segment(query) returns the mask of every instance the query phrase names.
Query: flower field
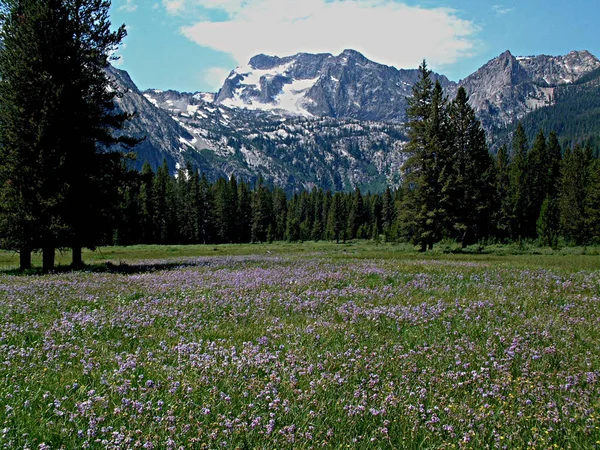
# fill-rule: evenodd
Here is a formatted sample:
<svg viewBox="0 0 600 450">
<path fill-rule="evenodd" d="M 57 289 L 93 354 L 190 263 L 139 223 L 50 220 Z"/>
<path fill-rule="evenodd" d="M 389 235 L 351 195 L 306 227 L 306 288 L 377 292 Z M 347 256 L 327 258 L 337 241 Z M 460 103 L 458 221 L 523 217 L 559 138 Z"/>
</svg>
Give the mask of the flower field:
<svg viewBox="0 0 600 450">
<path fill-rule="evenodd" d="M 0 448 L 65 449 L 323 448 L 424 449 L 428 448 L 589 449 L 600 448 L 600 272 L 589 269 L 568 269 L 477 260 L 398 258 L 341 258 L 322 252 L 308 254 L 193 257 L 172 261 L 146 261 L 144 270 L 67 273 L 43 276 L 0 275 Z"/>
</svg>

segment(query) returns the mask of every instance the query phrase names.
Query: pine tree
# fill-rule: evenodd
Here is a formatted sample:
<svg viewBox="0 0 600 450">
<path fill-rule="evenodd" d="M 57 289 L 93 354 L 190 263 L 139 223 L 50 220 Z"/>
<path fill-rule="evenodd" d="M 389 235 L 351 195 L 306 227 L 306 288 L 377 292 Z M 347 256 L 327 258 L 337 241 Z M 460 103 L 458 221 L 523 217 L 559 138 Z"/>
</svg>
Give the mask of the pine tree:
<svg viewBox="0 0 600 450">
<path fill-rule="evenodd" d="M 527 175 L 527 169 L 528 143 L 523 126 L 519 123 L 515 132 L 513 139 L 509 177 L 509 191 L 508 195 L 510 204 L 510 209 L 511 237 L 514 239 L 522 239 L 527 237 L 528 210 Z"/>
<path fill-rule="evenodd" d="M 555 199 L 557 198 L 560 180 L 560 171 L 562 156 L 562 150 L 558 140 L 557 132 L 552 131 L 549 135 L 547 143 L 547 152 L 546 150 L 548 161 L 547 165 L 548 173 L 547 192 L 549 197 Z"/>
<path fill-rule="evenodd" d="M 204 244 L 215 242 L 216 241 L 214 220 L 215 208 L 213 195 L 213 191 L 204 173 L 200 180 L 199 203 L 200 208 L 198 214 L 200 222 L 199 227 L 199 241 Z M 245 229 L 250 229 L 249 222 Z M 245 219 L 245 216 L 240 216 L 240 219 Z"/>
<path fill-rule="evenodd" d="M 527 186 L 526 190 L 527 194 L 527 198 L 526 233 L 527 237 L 531 238 L 536 237 L 536 222 L 540 214 L 542 204 L 549 194 L 549 183 L 550 161 L 544 133 L 541 130 L 537 135 L 527 159 Z"/>
<path fill-rule="evenodd" d="M 360 228 L 365 222 L 365 210 L 363 198 L 360 189 L 356 187 L 354 194 L 350 203 L 350 207 L 348 215 L 346 233 L 348 239 L 353 239 L 357 237 L 357 233 Z M 364 235 L 359 237 L 364 238 Z"/>
<path fill-rule="evenodd" d="M 345 223 L 346 221 L 343 200 L 343 194 L 337 191 L 331 198 L 328 203 L 329 207 L 327 215 L 327 233 L 328 239 L 335 240 L 338 244 L 341 238 L 345 240 Z"/>
<path fill-rule="evenodd" d="M 596 244 L 600 243 L 600 160 L 594 159 L 589 166 L 588 184 L 586 190 L 585 212 L 586 222 L 586 228 L 588 237 L 591 242 Z"/>
<path fill-rule="evenodd" d="M 397 237 L 392 234 L 392 228 L 395 222 L 396 218 L 396 211 L 395 202 L 390 188 L 388 186 L 383 194 L 382 205 L 382 226 L 386 241 L 392 241 Z"/>
<path fill-rule="evenodd" d="M 502 146 L 498 151 L 495 162 L 495 202 L 496 208 L 493 214 L 493 218 L 495 225 L 495 235 L 502 240 L 507 239 L 510 235 L 511 228 L 512 206 L 510 195 L 510 163 L 508 150 L 506 146 Z"/>
<path fill-rule="evenodd" d="M 586 197 L 589 174 L 589 166 L 591 159 L 591 153 L 577 146 L 572 151 L 568 149 L 564 156 L 561 168 L 561 177 L 559 197 L 560 223 L 561 231 L 567 242 L 579 245 L 585 244 L 587 240 L 588 236 L 586 224 Z"/>
<path fill-rule="evenodd" d="M 157 230 L 156 243 L 165 244 L 172 244 L 177 242 L 178 227 L 176 216 L 176 199 L 174 182 L 169 173 L 168 163 L 165 159 L 162 164 L 158 169 L 154 178 L 152 190 L 154 221 Z"/>
<path fill-rule="evenodd" d="M 273 232 L 274 227 L 273 214 L 273 208 L 272 193 L 264 184 L 260 178 L 253 193 L 252 210 L 252 224 L 251 228 L 252 242 L 266 242 L 270 240 L 269 232 Z"/>
<path fill-rule="evenodd" d="M 557 247 L 560 233 L 559 228 L 559 211 L 556 199 L 547 196 L 542 204 L 539 217 L 536 224 L 538 237 L 542 244 L 555 248 Z"/>
<path fill-rule="evenodd" d="M 248 183 L 241 181 L 243 182 L 238 183 L 238 204 L 237 221 L 239 228 L 239 236 L 240 242 L 246 243 L 251 242 L 252 212 L 252 197 Z"/>
<path fill-rule="evenodd" d="M 0 139 L 2 143 L 2 162 L 1 181 L 10 182 L 4 193 L 3 232 L 5 246 L 19 246 L 25 254 L 35 247 L 43 249 L 43 270 L 48 271 L 54 268 L 54 252 L 57 247 L 67 245 L 73 247 L 73 261 L 75 265 L 81 264 L 81 246 L 94 246 L 107 225 L 103 219 L 112 215 L 115 211 L 109 211 L 120 181 L 114 178 L 122 173 L 119 154 L 107 154 L 102 147 L 122 141 L 134 144 L 132 140 L 115 138 L 110 130 L 121 127 L 127 116 L 115 113 L 113 101 L 115 94 L 104 71 L 112 54 L 126 34 L 123 26 L 112 32 L 108 18 L 109 0 L 5 0 L 2 4 L 0 40 L 4 41 L 0 56 Z M 23 262 L 27 266 L 28 257 L 24 255 Z"/>
<path fill-rule="evenodd" d="M 493 200 L 492 161 L 488 151 L 484 131 L 472 108 L 468 103 L 469 99 L 465 90 L 461 87 L 458 91 L 457 95 L 450 108 L 450 121 L 452 125 L 451 140 L 452 140 L 451 151 L 447 158 L 446 166 L 442 169 L 443 185 L 443 196 L 446 204 L 445 211 L 452 224 L 452 231 L 464 247 L 487 235 L 489 228 Z"/>
<path fill-rule="evenodd" d="M 140 211 L 140 227 L 139 231 L 140 235 L 140 243 L 147 244 L 156 243 L 155 239 L 156 235 L 154 219 L 154 206 L 153 187 L 155 174 L 148 162 L 145 162 L 142 168 L 140 179 L 139 197 Z"/>
<path fill-rule="evenodd" d="M 275 223 L 274 240 L 283 240 L 285 236 L 286 232 L 286 225 L 288 212 L 287 197 L 284 191 L 280 188 L 276 188 L 273 193 L 273 211 Z"/>
<path fill-rule="evenodd" d="M 413 88 L 413 96 L 408 99 L 408 132 L 409 142 L 405 148 L 410 156 L 403 167 L 405 178 L 405 200 L 402 210 L 402 218 L 404 233 L 414 244 L 419 245 L 422 251 L 432 248 L 434 243 L 441 237 L 444 219 L 446 215 L 441 202 L 441 173 L 448 166 L 447 156 L 448 124 L 447 105 L 441 86 L 437 81 L 434 87 L 425 60 L 420 67 L 420 78 Z"/>
</svg>

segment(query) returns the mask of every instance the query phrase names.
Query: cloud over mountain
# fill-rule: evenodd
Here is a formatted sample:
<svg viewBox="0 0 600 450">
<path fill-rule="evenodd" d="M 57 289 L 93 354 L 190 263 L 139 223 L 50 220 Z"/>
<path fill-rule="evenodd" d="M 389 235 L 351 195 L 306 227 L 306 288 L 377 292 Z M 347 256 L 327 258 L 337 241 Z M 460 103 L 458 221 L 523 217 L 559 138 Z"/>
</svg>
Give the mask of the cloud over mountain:
<svg viewBox="0 0 600 450">
<path fill-rule="evenodd" d="M 163 0 L 178 14 L 202 10 L 212 14 L 203 14 L 196 24 L 182 27 L 181 32 L 188 38 L 199 45 L 230 54 L 240 63 L 244 63 L 252 56 L 258 53 L 285 55 L 295 53 L 299 50 L 312 53 L 338 53 L 347 48 L 354 48 L 369 58 L 395 67 L 416 67 L 425 56 L 432 67 L 442 67 L 472 53 L 479 28 L 472 22 L 460 18 L 455 10 L 444 8 L 428 8 L 413 6 L 391 0 L 301 0 L 209 0 Z M 214 12 L 223 15 L 223 20 L 214 21 Z"/>
</svg>

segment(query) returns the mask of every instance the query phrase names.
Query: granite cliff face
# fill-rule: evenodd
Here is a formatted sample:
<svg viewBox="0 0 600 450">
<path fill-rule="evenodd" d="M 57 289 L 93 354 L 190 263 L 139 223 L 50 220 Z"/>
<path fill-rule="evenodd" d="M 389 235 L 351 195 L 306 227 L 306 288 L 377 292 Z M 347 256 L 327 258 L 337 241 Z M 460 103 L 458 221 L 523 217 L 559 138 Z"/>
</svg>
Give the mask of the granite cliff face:
<svg viewBox="0 0 600 450">
<path fill-rule="evenodd" d="M 124 132 L 145 139 L 135 150 L 138 154 L 138 167 L 146 161 L 156 168 L 165 158 L 173 171 L 190 161 L 211 179 L 234 175 L 248 179 L 261 177 L 292 192 L 317 186 L 334 190 L 347 190 L 359 187 L 365 190 L 379 191 L 386 185 L 397 186 L 400 182 L 400 169 L 404 160 L 406 102 L 419 75 L 418 70 L 400 70 L 372 62 L 356 51 L 347 50 L 337 56 L 326 54 L 299 54 L 282 58 L 263 55 L 254 56 L 247 66 L 235 68 L 217 94 L 151 90 L 140 92 L 126 72 L 111 68 L 109 74 L 121 94 L 117 100 L 120 109 L 136 114 Z M 458 84 L 434 73 L 451 99 L 460 84 L 470 95 L 470 101 L 494 145 L 498 132 L 536 110 L 560 101 L 561 86 L 577 84 L 600 68 L 600 61 L 588 52 L 572 52 L 564 56 L 515 57 L 507 51 Z"/>
<path fill-rule="evenodd" d="M 521 119 L 527 114 L 541 107 L 548 106 L 554 102 L 554 92 L 556 87 L 561 84 L 577 82 L 582 76 L 600 67 L 600 61 L 587 51 L 572 52 L 567 55 L 555 57 L 543 55 L 531 57 L 515 57 L 508 51 L 489 62 L 476 72 L 458 83 L 465 88 L 470 96 L 470 101 L 488 134 L 492 134 L 494 130 L 504 127 Z"/>
<path fill-rule="evenodd" d="M 418 70 L 402 70 L 372 62 L 355 50 L 346 50 L 339 55 L 302 53 L 282 58 L 264 55 L 254 56 L 247 65 L 233 70 L 216 97 L 216 103 L 226 106 L 254 110 L 272 111 L 282 114 L 302 115 L 309 117 L 330 117 L 372 121 L 405 122 L 406 98 L 411 95 L 411 88 L 418 78 Z M 442 86 L 451 88 L 454 84 L 443 76 L 434 74 L 434 78 L 439 79 Z"/>
<path fill-rule="evenodd" d="M 124 111 L 136 114 L 123 131 L 129 135 L 146 139 L 136 147 L 138 169 L 147 160 L 155 169 L 165 158 L 173 172 L 190 162 L 212 180 L 233 175 L 249 180 L 262 178 L 291 192 L 319 186 L 334 190 L 349 190 L 358 187 L 377 192 L 388 184 L 398 185 L 400 169 L 404 160 L 402 149 L 405 138 L 401 125 L 357 120 L 276 115 L 269 112 L 232 108 L 214 103 L 215 94 L 152 90 L 141 93 L 125 72 L 111 68 L 108 75 L 114 80 L 115 89 L 120 93 L 117 104 Z"/>
</svg>

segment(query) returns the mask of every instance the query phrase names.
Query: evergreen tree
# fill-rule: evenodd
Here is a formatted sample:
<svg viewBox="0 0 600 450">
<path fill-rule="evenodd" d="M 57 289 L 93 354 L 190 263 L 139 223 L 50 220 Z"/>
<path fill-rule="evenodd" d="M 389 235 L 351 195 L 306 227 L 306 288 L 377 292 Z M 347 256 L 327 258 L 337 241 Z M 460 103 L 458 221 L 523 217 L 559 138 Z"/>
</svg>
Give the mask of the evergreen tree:
<svg viewBox="0 0 600 450">
<path fill-rule="evenodd" d="M 546 151 L 548 160 L 547 165 L 548 174 L 547 179 L 547 193 L 550 198 L 557 198 L 560 181 L 560 171 L 562 156 L 562 150 L 558 140 L 557 132 L 552 131 L 549 135 L 547 143 L 547 151 Z"/>
<path fill-rule="evenodd" d="M 539 217 L 537 221 L 537 233 L 541 243 L 550 247 L 555 248 L 557 247 L 560 233 L 559 224 L 559 211 L 556 199 L 549 196 L 548 195 L 542 204 Z"/>
<path fill-rule="evenodd" d="M 112 33 L 108 18 L 109 0 L 4 0 L 2 4 L 0 35 L 3 45 L 0 55 L 0 130 L 2 169 L 0 173 L 3 189 L 3 241 L 6 246 L 19 248 L 23 254 L 21 267 L 26 268 L 30 263 L 29 252 L 34 248 L 43 248 L 43 270 L 53 270 L 55 248 L 66 245 L 73 247 L 73 264 L 81 265 L 81 246 L 95 246 L 106 226 L 105 219 L 119 185 L 114 173 L 122 173 L 119 154 L 109 155 L 102 151 L 103 146 L 127 140 L 115 138 L 110 130 L 121 127 L 127 116 L 115 113 L 113 101 L 115 94 L 104 71 L 112 54 L 125 35 L 124 26 Z"/>
<path fill-rule="evenodd" d="M 203 174 L 200 180 L 199 198 L 198 202 L 199 206 L 198 216 L 200 221 L 199 226 L 199 242 L 205 244 L 211 243 L 215 241 L 214 220 L 215 207 L 214 202 L 212 189 L 205 175 Z M 249 222 L 245 229 L 250 230 Z"/>
<path fill-rule="evenodd" d="M 285 193 L 281 188 L 276 188 L 273 193 L 273 211 L 275 224 L 274 235 L 274 240 L 282 240 L 285 238 L 286 232 L 288 210 L 287 203 L 287 198 Z"/>
<path fill-rule="evenodd" d="M 510 195 L 510 163 L 508 150 L 506 146 L 502 146 L 498 151 L 495 162 L 495 201 L 496 207 L 493 215 L 495 226 L 495 235 L 502 240 L 508 239 L 511 234 L 511 229 L 512 205 Z"/>
<path fill-rule="evenodd" d="M 589 166 L 588 184 L 586 191 L 585 213 L 586 221 L 586 227 L 589 241 L 596 244 L 600 243 L 600 159 L 594 159 Z"/>
<path fill-rule="evenodd" d="M 487 148 L 484 131 L 472 108 L 468 103 L 469 99 L 465 90 L 461 86 L 450 109 L 450 119 L 452 126 L 452 151 L 448 158 L 450 162 L 443 170 L 442 175 L 446 175 L 443 187 L 443 195 L 446 200 L 446 213 L 452 223 L 452 231 L 464 247 L 487 235 L 489 227 L 492 205 L 492 174 L 492 161 Z"/>
<path fill-rule="evenodd" d="M 252 238 L 252 242 L 268 242 L 271 238 L 270 234 L 274 231 L 272 192 L 264 185 L 262 180 L 260 179 L 253 194 L 252 209 L 252 225 L 251 230 Z"/>
<path fill-rule="evenodd" d="M 172 244 L 177 242 L 177 237 L 178 227 L 176 217 L 176 200 L 174 180 L 170 177 L 168 165 L 165 159 L 162 164 L 158 169 L 154 178 L 152 191 L 154 219 L 157 233 L 156 238 L 156 243 L 165 244 Z"/>
<path fill-rule="evenodd" d="M 509 178 L 509 190 L 508 194 L 510 206 L 511 237 L 514 239 L 521 239 L 527 237 L 529 210 L 528 212 L 527 171 L 528 141 L 522 126 L 519 122 L 513 140 Z"/>
<path fill-rule="evenodd" d="M 325 208 L 325 196 L 322 189 L 313 188 L 312 195 L 314 199 L 314 215 L 313 226 L 311 234 L 311 239 L 318 241 L 324 239 L 324 230 L 326 221 L 323 212 Z"/>
<path fill-rule="evenodd" d="M 357 233 L 360 228 L 365 222 L 365 210 L 363 198 L 360 189 L 356 187 L 350 203 L 350 207 L 347 220 L 346 235 L 348 239 L 353 239 L 357 237 Z M 364 238 L 364 235 L 359 237 Z"/>
<path fill-rule="evenodd" d="M 537 135 L 527 159 L 527 186 L 526 190 L 527 194 L 527 206 L 526 235 L 531 238 L 536 237 L 536 222 L 540 214 L 542 204 L 549 194 L 550 159 L 548 153 L 545 136 L 542 130 Z"/>
<path fill-rule="evenodd" d="M 328 239 L 335 240 L 338 244 L 341 238 L 345 240 L 345 228 L 346 220 L 344 213 L 343 194 L 337 191 L 331 198 L 329 202 L 329 207 L 327 217 L 327 233 Z"/>
<path fill-rule="evenodd" d="M 140 179 L 139 197 L 140 213 L 140 225 L 139 229 L 140 235 L 140 243 L 147 244 L 155 243 L 156 233 L 154 219 L 155 218 L 154 209 L 154 198 L 153 193 L 154 177 L 155 175 L 149 163 L 145 162 L 142 168 Z"/>
<path fill-rule="evenodd" d="M 561 168 L 561 177 L 559 197 L 560 223 L 561 231 L 567 242 L 579 245 L 585 244 L 587 240 L 588 236 L 586 224 L 586 197 L 589 174 L 589 166 L 591 159 L 591 153 L 577 146 L 572 151 L 568 149 L 564 156 Z"/>
<path fill-rule="evenodd" d="M 245 243 L 251 242 L 252 214 L 252 197 L 250 189 L 246 182 L 241 181 L 238 185 L 238 202 L 237 223 L 239 227 L 239 241 Z"/>
<path fill-rule="evenodd" d="M 432 248 L 434 243 L 441 237 L 442 224 L 446 215 L 441 202 L 441 173 L 448 167 L 447 154 L 448 127 L 447 106 L 441 86 L 438 81 L 434 87 L 425 60 L 419 68 L 420 77 L 413 89 L 413 96 L 408 99 L 408 132 L 409 142 L 405 148 L 410 156 L 403 168 L 405 176 L 405 200 L 402 213 L 404 234 L 423 251 Z"/>
<path fill-rule="evenodd" d="M 391 190 L 388 186 L 384 192 L 382 200 L 382 226 L 386 241 L 390 241 L 396 238 L 392 232 L 392 228 L 395 222 L 396 218 L 396 209 L 395 202 Z"/>
</svg>

